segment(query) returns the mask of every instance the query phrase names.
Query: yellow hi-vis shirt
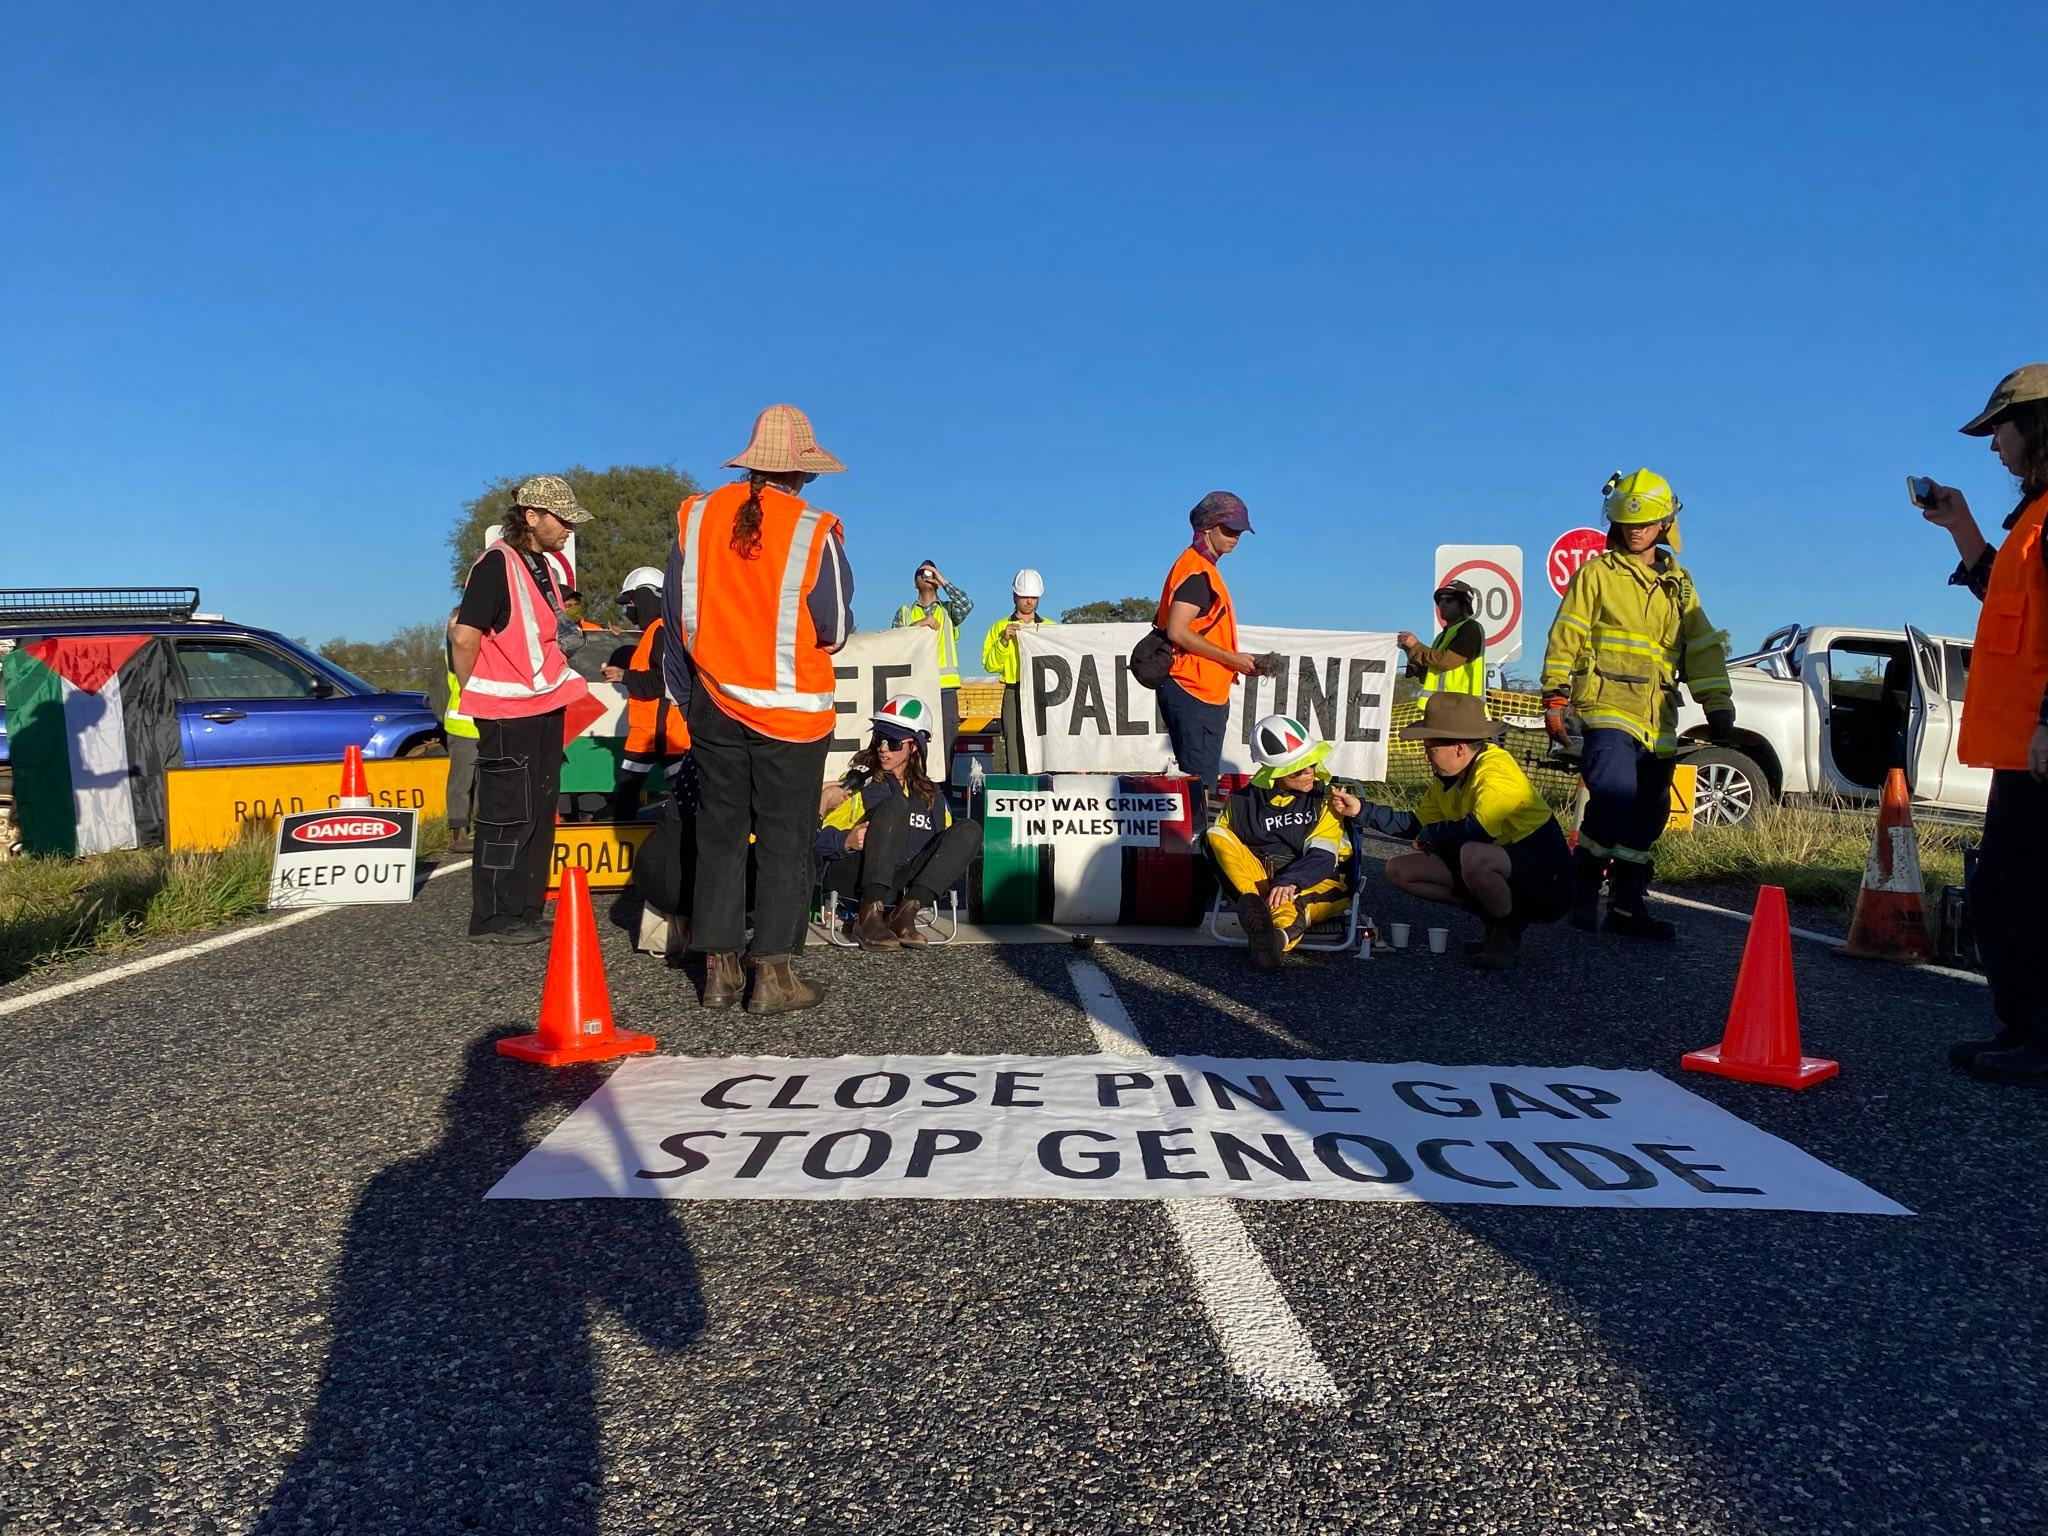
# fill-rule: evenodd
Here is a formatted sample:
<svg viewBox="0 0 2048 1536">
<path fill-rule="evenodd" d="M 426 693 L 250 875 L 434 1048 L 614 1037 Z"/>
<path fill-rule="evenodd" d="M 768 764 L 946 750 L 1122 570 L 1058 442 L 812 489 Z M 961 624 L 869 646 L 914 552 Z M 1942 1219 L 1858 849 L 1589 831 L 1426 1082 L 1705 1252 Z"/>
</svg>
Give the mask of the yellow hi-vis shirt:
<svg viewBox="0 0 2048 1536">
<path fill-rule="evenodd" d="M 1566 691 L 1584 727 L 1621 729 L 1661 755 L 1675 752 L 1679 682 L 1688 684 L 1696 701 L 1707 711 L 1732 708 L 1725 633 L 1714 629 L 1699 605 L 1691 577 L 1667 552 L 1660 552 L 1655 568 L 1623 552 L 1609 551 L 1586 562 L 1573 576 L 1549 633 L 1540 685 L 1544 692 Z"/>
<path fill-rule="evenodd" d="M 1450 787 L 1433 777 L 1415 814 L 1425 826 L 1473 817 L 1496 845 L 1506 846 L 1520 841 L 1553 819 L 1553 813 L 1515 759 L 1499 746 L 1489 745 L 1480 750 L 1463 776 Z"/>
<path fill-rule="evenodd" d="M 1461 665 L 1446 672 L 1428 671 L 1420 686 L 1420 692 L 1424 697 L 1437 692 L 1459 693 L 1485 697 L 1485 661 L 1483 645 L 1480 654 Z M 1431 649 L 1440 651 L 1463 626 L 1480 622 L 1474 618 L 1464 618 L 1443 628 L 1432 643 Z"/>
<path fill-rule="evenodd" d="M 958 637 L 954 619 L 942 605 L 935 604 L 929 609 L 915 603 L 898 607 L 893 627 L 909 627 L 921 624 L 927 617 L 936 617 L 939 621 L 937 632 L 940 675 L 940 687 L 957 688 L 960 684 Z"/>
<path fill-rule="evenodd" d="M 1005 638 L 1004 629 L 1011 622 L 1027 623 L 1012 617 L 1006 617 L 992 626 L 985 639 L 983 649 L 983 663 L 988 672 L 998 677 L 1007 685 L 1016 685 L 1019 679 L 1020 664 L 1019 649 L 1015 641 Z M 1057 621 L 1040 617 L 1034 622 L 1043 626 L 1053 626 Z"/>
</svg>

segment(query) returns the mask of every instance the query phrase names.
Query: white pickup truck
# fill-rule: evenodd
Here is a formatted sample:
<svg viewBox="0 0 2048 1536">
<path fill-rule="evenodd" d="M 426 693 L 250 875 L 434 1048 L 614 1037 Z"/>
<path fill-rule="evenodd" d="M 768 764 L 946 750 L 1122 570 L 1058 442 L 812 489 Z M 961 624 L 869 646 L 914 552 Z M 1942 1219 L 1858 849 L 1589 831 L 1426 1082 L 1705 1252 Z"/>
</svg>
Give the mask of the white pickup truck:
<svg viewBox="0 0 2048 1536">
<path fill-rule="evenodd" d="M 1771 799 L 1807 797 L 1851 801 L 1876 801 L 1890 766 L 1904 765 L 1916 801 L 1951 814 L 1981 816 L 1989 793 L 1990 772 L 1960 764 L 1955 754 L 1972 642 L 1924 634 L 1913 627 L 1892 631 L 1792 624 L 1770 634 L 1756 652 L 1729 659 L 1737 728 L 1732 747 L 1707 746 L 1686 757 L 1697 769 L 1696 816 L 1709 823 L 1738 824 Z M 1705 714 L 1687 693 L 1678 721 L 1681 738 L 1705 741 Z"/>
</svg>

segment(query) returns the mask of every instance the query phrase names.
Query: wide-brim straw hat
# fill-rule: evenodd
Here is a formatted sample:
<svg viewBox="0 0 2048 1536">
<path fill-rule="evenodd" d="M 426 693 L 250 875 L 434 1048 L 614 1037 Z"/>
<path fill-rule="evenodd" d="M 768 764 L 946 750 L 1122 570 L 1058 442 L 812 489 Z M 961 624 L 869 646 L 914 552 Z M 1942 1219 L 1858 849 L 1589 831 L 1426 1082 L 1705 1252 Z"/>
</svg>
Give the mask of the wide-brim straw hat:
<svg viewBox="0 0 2048 1536">
<path fill-rule="evenodd" d="M 1401 729 L 1398 738 L 1405 741 L 1481 741 L 1497 739 L 1506 730 L 1505 723 L 1486 717 L 1483 699 L 1473 694 L 1440 692 L 1429 696 L 1422 717 Z"/>
<path fill-rule="evenodd" d="M 842 473 L 846 467 L 839 459 L 819 446 L 809 418 L 794 405 L 778 404 L 764 409 L 756 419 L 751 439 L 741 454 L 726 462 L 726 466 L 772 473 Z"/>
</svg>

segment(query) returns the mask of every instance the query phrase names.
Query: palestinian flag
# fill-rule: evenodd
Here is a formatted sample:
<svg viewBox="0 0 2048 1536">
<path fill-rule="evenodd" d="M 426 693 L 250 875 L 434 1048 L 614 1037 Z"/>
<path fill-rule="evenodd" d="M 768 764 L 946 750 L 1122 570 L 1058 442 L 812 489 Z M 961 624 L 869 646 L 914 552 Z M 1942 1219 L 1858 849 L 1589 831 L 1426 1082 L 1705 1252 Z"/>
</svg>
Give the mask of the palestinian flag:
<svg viewBox="0 0 2048 1536">
<path fill-rule="evenodd" d="M 59 636 L 21 642 L 0 665 L 17 823 L 28 852 L 71 856 L 166 842 L 167 829 L 165 770 L 182 761 L 167 647 L 149 636 Z"/>
</svg>

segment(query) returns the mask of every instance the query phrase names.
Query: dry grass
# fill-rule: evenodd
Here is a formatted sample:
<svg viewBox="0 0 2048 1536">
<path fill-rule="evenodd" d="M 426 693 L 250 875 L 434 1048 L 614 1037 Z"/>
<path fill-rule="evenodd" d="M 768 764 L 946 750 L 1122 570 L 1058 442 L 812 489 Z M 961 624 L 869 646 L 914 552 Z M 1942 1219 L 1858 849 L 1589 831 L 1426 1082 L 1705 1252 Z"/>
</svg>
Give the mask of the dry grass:
<svg viewBox="0 0 2048 1536">
<path fill-rule="evenodd" d="M 77 859 L 23 858 L 0 862 L 0 985 L 10 982 L 40 967 L 89 954 L 111 952 L 142 941 L 206 930 L 261 912 L 266 904 L 273 840 L 261 833 L 216 853 L 168 853 L 161 849 L 132 850 Z M 437 817 L 421 824 L 421 856 L 438 855 L 448 843 L 445 821 Z"/>
<path fill-rule="evenodd" d="M 1853 908 L 1873 841 L 1874 816 L 1861 808 L 1764 806 L 1742 827 L 1702 827 L 1661 839 L 1656 850 L 1657 877 L 1664 882 L 1702 881 L 1782 886 L 1791 900 L 1837 907 L 1846 912 Z M 1941 887 L 1963 883 L 1963 852 L 1977 843 L 1980 829 L 1939 823 L 1915 823 L 1930 920 L 1938 909 Z"/>
</svg>

